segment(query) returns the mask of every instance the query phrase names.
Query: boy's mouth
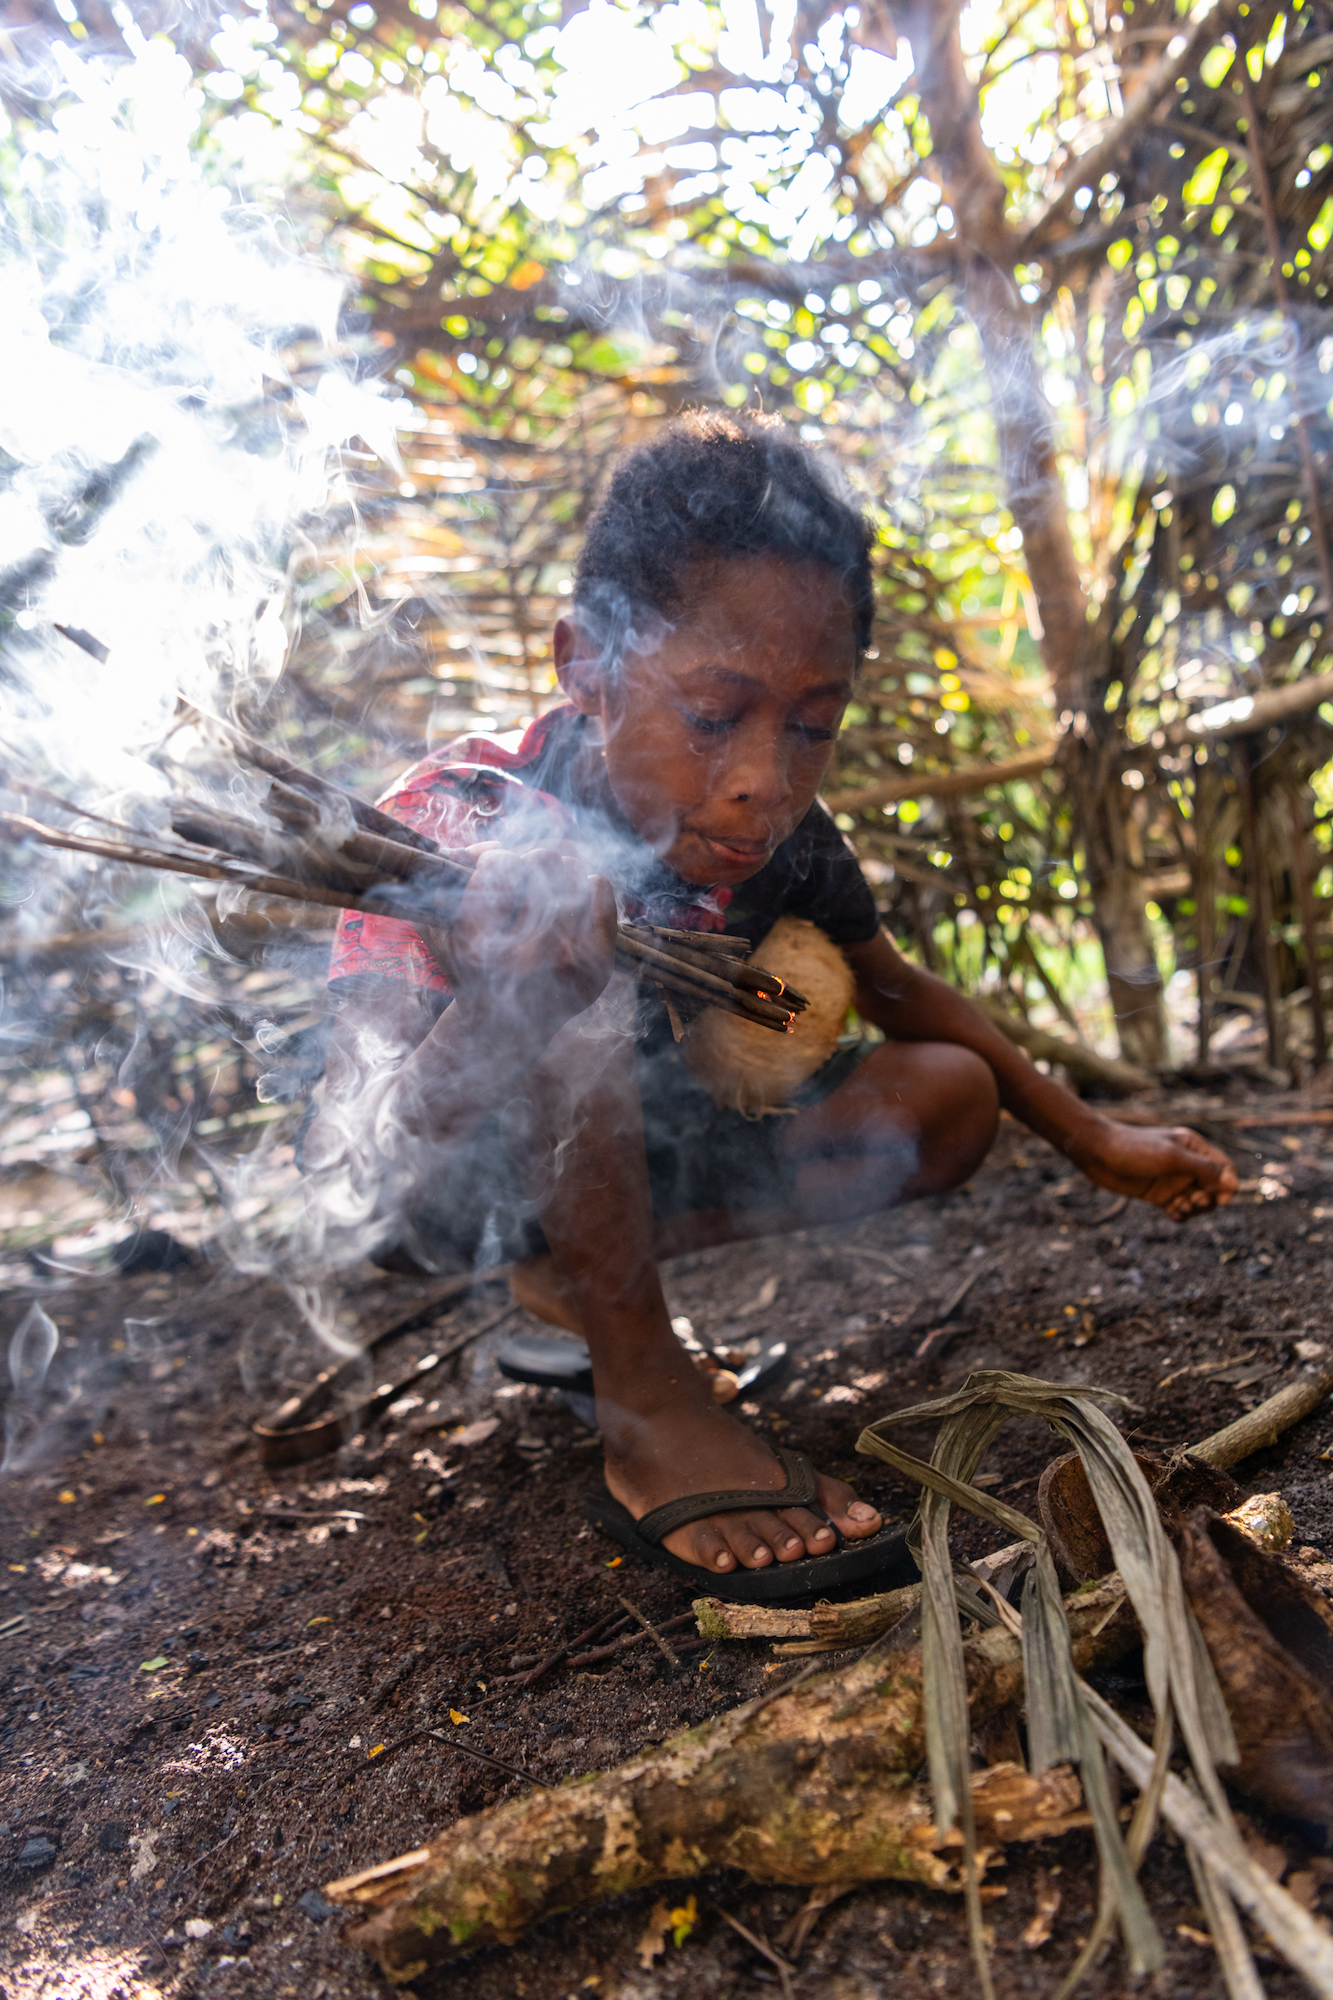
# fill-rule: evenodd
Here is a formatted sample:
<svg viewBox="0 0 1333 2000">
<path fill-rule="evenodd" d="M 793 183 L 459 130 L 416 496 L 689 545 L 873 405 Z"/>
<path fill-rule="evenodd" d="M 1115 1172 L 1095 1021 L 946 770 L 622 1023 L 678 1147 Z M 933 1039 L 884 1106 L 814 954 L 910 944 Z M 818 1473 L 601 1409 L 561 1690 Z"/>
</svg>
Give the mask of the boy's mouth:
<svg viewBox="0 0 1333 2000">
<path fill-rule="evenodd" d="M 689 830 L 708 850 L 722 868 L 742 868 L 748 871 L 755 871 L 768 860 L 772 851 L 772 844 L 766 840 L 724 839 L 706 834 L 694 827 Z"/>
</svg>

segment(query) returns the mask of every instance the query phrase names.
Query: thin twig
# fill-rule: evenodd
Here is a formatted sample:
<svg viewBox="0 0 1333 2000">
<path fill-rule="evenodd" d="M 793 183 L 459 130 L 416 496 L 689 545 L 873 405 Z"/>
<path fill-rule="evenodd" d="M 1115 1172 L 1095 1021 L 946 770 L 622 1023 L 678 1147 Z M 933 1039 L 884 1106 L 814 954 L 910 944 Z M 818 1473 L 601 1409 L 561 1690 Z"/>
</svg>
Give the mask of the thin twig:
<svg viewBox="0 0 1333 2000">
<path fill-rule="evenodd" d="M 778 1971 L 784 1994 L 789 2000 L 792 1993 L 791 1974 L 792 1968 L 787 1960 L 765 1941 L 719 1906 L 718 1914 L 754 1949 L 770 1962 Z"/>
<path fill-rule="evenodd" d="M 618 1600 L 630 1615 L 654 1641 L 670 1665 L 677 1668 L 680 1664 L 680 1657 L 670 1646 L 657 1628 L 628 1598 L 621 1596 Z"/>
<path fill-rule="evenodd" d="M 613 1658 L 634 1647 L 643 1645 L 650 1635 L 645 1632 L 626 1633 L 611 1644 L 582 1653 L 570 1655 L 567 1664 L 575 1668 L 581 1668 L 601 1663 Z M 714 1642 L 704 1638 L 686 1638 L 681 1641 L 682 1651 L 687 1653 L 708 1649 Z M 684 1615 L 692 1619 L 693 1614 Z"/>
<path fill-rule="evenodd" d="M 603 1617 L 585 1631 L 541 1660 L 533 1667 L 513 1676 L 496 1677 L 496 1684 L 516 1685 L 524 1689 L 532 1687 L 551 1670 L 563 1662 L 578 1648 L 586 1645 L 609 1630 L 624 1626 L 625 1620 L 613 1613 Z"/>
<path fill-rule="evenodd" d="M 380 1764 L 381 1760 L 419 1741 L 428 1740 L 492 1766 L 544 1789 L 556 1789 L 545 1780 L 523 1767 L 516 1766 L 448 1736 L 434 1728 L 427 1726 L 380 1748 L 377 1755 L 366 1759 L 356 1767 L 357 1774 Z"/>
<path fill-rule="evenodd" d="M 1299 344 L 1300 328 L 1291 310 L 1282 264 L 1283 254 L 1278 220 L 1260 138 L 1260 120 L 1246 62 L 1242 57 L 1237 66 L 1247 122 L 1250 162 L 1259 198 L 1272 274 L 1273 291 L 1294 343 Z M 1324 594 L 1324 609 L 1333 608 L 1333 569 L 1323 517 L 1318 473 L 1306 417 L 1298 406 L 1294 418 L 1308 503 L 1309 526 L 1317 554 Z"/>
</svg>

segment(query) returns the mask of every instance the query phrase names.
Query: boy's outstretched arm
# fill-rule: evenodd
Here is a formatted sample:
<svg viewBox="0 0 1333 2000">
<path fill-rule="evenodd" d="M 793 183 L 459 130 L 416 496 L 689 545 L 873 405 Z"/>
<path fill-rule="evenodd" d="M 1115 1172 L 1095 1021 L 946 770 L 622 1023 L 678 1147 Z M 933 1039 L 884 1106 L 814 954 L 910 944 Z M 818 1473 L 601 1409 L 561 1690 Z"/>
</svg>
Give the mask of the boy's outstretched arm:
<svg viewBox="0 0 1333 2000">
<path fill-rule="evenodd" d="M 938 978 L 905 961 L 882 931 L 871 942 L 845 948 L 857 980 L 857 1010 L 892 1040 L 906 1042 L 947 1042 L 966 1047 L 982 1057 L 994 1073 L 1003 1106 L 1068 1157 L 1099 1187 L 1156 1203 L 1176 1220 L 1229 1201 L 1236 1187 L 1236 1173 L 1225 1155 L 1187 1128 L 1125 1126 L 1103 1117 L 1051 1078 L 1038 1071 L 1030 1060 L 961 995 Z"/>
</svg>

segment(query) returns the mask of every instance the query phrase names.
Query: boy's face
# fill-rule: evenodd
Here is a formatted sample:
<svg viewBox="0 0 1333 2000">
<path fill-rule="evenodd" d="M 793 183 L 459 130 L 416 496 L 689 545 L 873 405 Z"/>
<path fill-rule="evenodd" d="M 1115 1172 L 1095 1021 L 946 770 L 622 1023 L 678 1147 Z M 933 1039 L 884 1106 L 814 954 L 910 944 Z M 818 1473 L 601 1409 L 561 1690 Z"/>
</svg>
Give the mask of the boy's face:
<svg viewBox="0 0 1333 2000">
<path fill-rule="evenodd" d="M 607 779 L 618 804 L 637 832 L 682 879 L 697 884 L 737 884 L 754 875 L 802 820 L 814 799 L 853 687 L 856 655 L 854 615 L 841 598 L 836 575 L 824 563 L 755 556 L 698 564 L 691 577 L 686 610 L 661 627 L 650 650 L 628 654 L 618 683 L 609 686 L 572 621 L 561 619 L 555 631 L 556 662 L 562 685 L 575 707 L 602 723 Z"/>
</svg>

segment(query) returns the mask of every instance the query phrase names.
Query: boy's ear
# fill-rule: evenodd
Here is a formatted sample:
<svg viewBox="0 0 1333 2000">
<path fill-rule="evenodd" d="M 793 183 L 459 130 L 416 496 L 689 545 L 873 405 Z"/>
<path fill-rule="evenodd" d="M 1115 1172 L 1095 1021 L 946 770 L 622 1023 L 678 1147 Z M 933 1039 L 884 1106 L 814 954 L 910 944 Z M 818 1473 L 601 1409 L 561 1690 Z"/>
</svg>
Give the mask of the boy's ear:
<svg viewBox="0 0 1333 2000">
<path fill-rule="evenodd" d="M 581 714 L 592 716 L 600 715 L 603 701 L 604 677 L 600 658 L 573 617 L 561 616 L 555 625 L 553 637 L 554 663 L 560 686 L 570 701 Z"/>
</svg>

